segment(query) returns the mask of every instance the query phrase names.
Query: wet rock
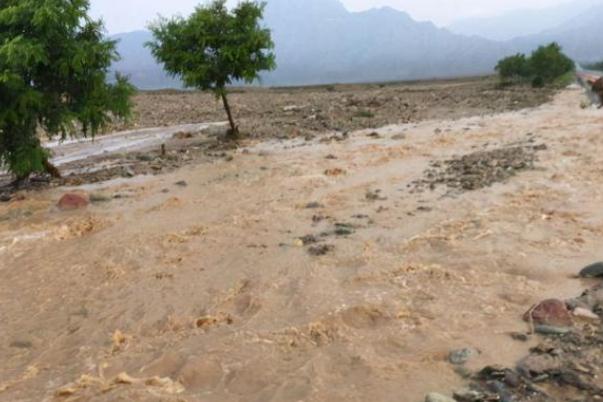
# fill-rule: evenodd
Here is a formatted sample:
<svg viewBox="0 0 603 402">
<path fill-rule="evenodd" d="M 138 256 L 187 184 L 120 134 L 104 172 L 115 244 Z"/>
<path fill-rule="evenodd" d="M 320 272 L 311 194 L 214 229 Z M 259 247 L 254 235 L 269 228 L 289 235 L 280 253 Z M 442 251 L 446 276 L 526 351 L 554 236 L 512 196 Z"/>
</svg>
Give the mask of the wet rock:
<svg viewBox="0 0 603 402">
<path fill-rule="evenodd" d="M 313 246 L 308 249 L 308 253 L 313 256 L 323 256 L 333 251 L 334 250 L 334 246 L 330 245 L 316 245 L 318 246 Z"/>
<path fill-rule="evenodd" d="M 477 356 L 481 353 L 477 349 L 471 348 L 464 348 L 462 349 L 454 350 L 450 352 L 448 359 L 451 364 L 456 365 L 463 365 L 468 362 L 472 358 Z"/>
<path fill-rule="evenodd" d="M 572 314 L 576 317 L 584 320 L 595 321 L 599 321 L 600 317 L 596 314 L 590 310 L 582 307 L 576 307 L 572 312 Z"/>
<path fill-rule="evenodd" d="M 319 241 L 319 240 L 316 236 L 312 235 L 306 235 L 298 239 L 301 241 L 302 245 L 306 245 L 318 243 Z"/>
<path fill-rule="evenodd" d="M 503 182 L 521 171 L 533 169 L 536 158 L 536 152 L 542 148 L 538 146 L 523 146 L 508 146 L 486 151 L 479 151 L 441 162 L 432 162 L 430 168 L 424 172 L 424 178 L 412 183 L 414 188 L 418 190 L 425 188 L 434 189 L 439 185 L 444 185 L 453 190 L 464 191 L 470 191 L 488 187 L 495 183 Z"/>
<path fill-rule="evenodd" d="M 366 200 L 373 201 L 382 201 L 388 199 L 386 198 L 381 196 L 381 190 L 373 190 L 375 191 L 368 190 L 365 195 Z"/>
<path fill-rule="evenodd" d="M 557 357 L 547 354 L 531 354 L 520 361 L 517 368 L 520 373 L 530 378 L 538 377 L 549 372 L 560 369 L 562 365 L 561 360 Z"/>
<path fill-rule="evenodd" d="M 568 306 L 574 309 L 578 307 L 582 307 L 594 311 L 602 310 L 603 304 L 603 285 L 599 285 L 591 289 L 585 291 L 582 295 L 577 298 L 572 299 L 567 301 Z"/>
<path fill-rule="evenodd" d="M 594 278 L 603 277 L 603 262 L 597 262 L 586 267 L 580 271 L 579 276 L 585 278 Z"/>
<path fill-rule="evenodd" d="M 425 397 L 425 402 L 455 402 L 455 400 L 451 398 L 441 394 L 437 393 L 430 393 Z"/>
<path fill-rule="evenodd" d="M 64 194 L 58 202 L 57 205 L 60 209 L 64 211 L 69 210 L 73 210 L 87 207 L 90 202 L 88 195 L 81 193 L 68 193 Z"/>
<path fill-rule="evenodd" d="M 111 201 L 112 197 L 106 195 L 101 193 L 92 193 L 89 198 L 91 203 L 102 203 Z"/>
<path fill-rule="evenodd" d="M 466 389 L 465 389 L 454 392 L 454 400 L 458 402 L 480 402 L 485 400 L 486 396 L 482 393 L 478 391 Z"/>
<path fill-rule="evenodd" d="M 511 333 L 510 334 L 511 338 L 517 341 L 525 342 L 529 340 L 529 335 L 524 333 L 517 332 L 513 332 Z"/>
<path fill-rule="evenodd" d="M 543 335 L 563 335 L 569 333 L 572 329 L 569 327 L 558 326 L 548 325 L 536 325 L 534 328 L 536 333 Z"/>
<path fill-rule="evenodd" d="M 573 325 L 573 322 L 571 314 L 567 307 L 566 303 L 560 300 L 554 299 L 548 299 L 534 306 L 524 314 L 524 320 L 537 325 L 560 327 L 568 327 Z"/>
</svg>

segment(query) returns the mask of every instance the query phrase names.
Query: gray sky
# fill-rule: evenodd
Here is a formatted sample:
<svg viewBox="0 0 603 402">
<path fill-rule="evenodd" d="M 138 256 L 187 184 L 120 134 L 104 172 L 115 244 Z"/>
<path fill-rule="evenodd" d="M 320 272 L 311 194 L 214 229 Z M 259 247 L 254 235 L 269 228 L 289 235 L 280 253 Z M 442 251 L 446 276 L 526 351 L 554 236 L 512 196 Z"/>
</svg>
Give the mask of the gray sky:
<svg viewBox="0 0 603 402">
<path fill-rule="evenodd" d="M 539 8 L 567 2 L 572 0 L 341 0 L 349 10 L 362 10 L 374 7 L 389 6 L 408 12 L 413 18 L 420 20 L 430 20 L 441 26 L 445 26 L 455 19 L 469 16 L 484 15 L 493 15 L 517 8 Z M 158 13 L 167 16 L 179 13 L 185 15 L 191 12 L 195 5 L 203 0 L 91 0 L 92 8 L 92 14 L 96 17 L 102 16 L 110 33 L 116 33 L 130 31 L 144 28 L 149 20 L 153 20 Z M 237 0 L 229 0 L 234 4 Z"/>
</svg>

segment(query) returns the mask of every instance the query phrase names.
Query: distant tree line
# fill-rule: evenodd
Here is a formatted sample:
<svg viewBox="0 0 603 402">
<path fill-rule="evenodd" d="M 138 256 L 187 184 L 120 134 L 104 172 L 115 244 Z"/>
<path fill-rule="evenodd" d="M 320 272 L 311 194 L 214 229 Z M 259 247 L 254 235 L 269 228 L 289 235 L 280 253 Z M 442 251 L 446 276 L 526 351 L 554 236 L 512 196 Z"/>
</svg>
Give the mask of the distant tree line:
<svg viewBox="0 0 603 402">
<path fill-rule="evenodd" d="M 571 73 L 575 70 L 575 63 L 567 56 L 562 52 L 562 48 L 556 43 L 552 43 L 546 46 L 541 46 L 537 49 L 529 56 L 520 53 L 500 60 L 496 67 L 496 70 L 500 76 L 503 83 L 507 84 L 522 83 L 531 83 L 533 87 L 542 87 L 546 85 L 554 83 Z"/>
<path fill-rule="evenodd" d="M 603 71 L 603 60 L 595 63 L 589 63 L 584 65 L 584 68 L 591 70 Z"/>
</svg>

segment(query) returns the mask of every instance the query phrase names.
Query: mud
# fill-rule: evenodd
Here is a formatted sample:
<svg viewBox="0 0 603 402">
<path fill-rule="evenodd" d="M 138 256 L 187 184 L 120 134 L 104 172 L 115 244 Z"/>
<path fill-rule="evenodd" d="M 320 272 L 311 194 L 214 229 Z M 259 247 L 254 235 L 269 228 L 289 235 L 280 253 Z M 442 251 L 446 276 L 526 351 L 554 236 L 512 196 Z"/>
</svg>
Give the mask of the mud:
<svg viewBox="0 0 603 402">
<path fill-rule="evenodd" d="M 450 351 L 469 348 L 481 351 L 462 366 L 470 377 L 487 366 L 513 367 L 543 339 L 532 335 L 523 343 L 508 334 L 527 332 L 522 318 L 528 306 L 547 298 L 572 298 L 593 282 L 575 277 L 580 268 L 600 259 L 603 218 L 600 206 L 603 201 L 601 111 L 579 108 L 584 95 L 579 89 L 567 89 L 546 104 L 533 109 L 452 120 L 426 121 L 314 138 L 257 141 L 226 152 L 233 158 L 207 156 L 206 162 L 185 164 L 169 172 L 35 191 L 20 191 L 0 207 L 0 292 L 2 324 L 0 336 L 0 401 L 327 401 L 421 401 L 429 391 L 450 395 L 468 384 L 449 361 Z M 415 194 L 406 186 L 422 177 L 432 161 L 445 161 L 483 149 L 499 149 L 525 140 L 530 132 L 536 144 L 545 144 L 534 167 L 489 186 L 445 197 L 447 186 Z M 88 208 L 61 212 L 55 204 L 67 190 L 91 194 Z M 313 256 L 308 247 L 330 246 L 328 252 Z M 546 391 L 561 401 L 566 387 Z M 312 234 L 318 242 L 306 245 L 300 237 Z M 201 141 L 196 137 L 177 140 Z"/>
</svg>

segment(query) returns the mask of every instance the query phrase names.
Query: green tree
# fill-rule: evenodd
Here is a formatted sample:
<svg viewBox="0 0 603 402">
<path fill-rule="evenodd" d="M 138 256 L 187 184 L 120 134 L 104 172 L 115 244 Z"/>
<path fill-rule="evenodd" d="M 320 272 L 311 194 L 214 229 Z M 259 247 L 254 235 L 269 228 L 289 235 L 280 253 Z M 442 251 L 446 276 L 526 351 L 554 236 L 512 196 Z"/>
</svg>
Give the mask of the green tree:
<svg viewBox="0 0 603 402">
<path fill-rule="evenodd" d="M 21 180 L 25 179 L 33 172 L 49 172 L 57 175 L 58 171 L 49 163 L 49 153 L 42 147 L 39 134 L 44 133 L 50 136 L 60 135 L 62 139 L 78 133 L 95 135 L 113 117 L 127 118 L 131 109 L 130 96 L 134 90 L 124 77 L 117 76 L 114 84 L 106 83 L 106 77 L 111 63 L 118 58 L 114 41 L 104 39 L 102 22 L 93 20 L 88 16 L 89 0 L 0 0 L 0 162 Z"/>
<path fill-rule="evenodd" d="M 530 75 L 530 68 L 528 60 L 524 54 L 516 54 L 516 55 L 505 58 L 499 61 L 495 68 L 498 73 L 503 80 L 520 81 L 524 79 Z"/>
<path fill-rule="evenodd" d="M 238 128 L 234 121 L 227 96 L 227 86 L 235 82 L 242 82 L 250 83 L 259 78 L 259 71 L 275 69 L 274 45 L 271 38 L 271 31 L 261 26 L 265 4 L 251 1 L 244 1 L 231 11 L 226 8 L 225 0 L 214 0 L 210 4 L 197 7 L 191 16 L 186 19 L 177 17 L 171 19 L 161 18 L 150 26 L 155 39 L 147 44 L 158 61 L 162 63 L 169 74 L 182 80 L 185 86 L 213 92 L 217 98 L 221 98 L 230 124 L 230 134 L 234 136 L 238 135 Z"/>
<path fill-rule="evenodd" d="M 532 82 L 533 87 L 543 87 L 544 85 L 553 83 L 558 79 L 571 72 L 575 69 L 575 65 L 573 61 L 563 53 L 561 48 L 558 44 L 554 42 L 546 46 L 541 46 L 537 49 L 528 58 L 523 54 L 519 54 L 500 60 L 496 67 L 496 70 L 503 81 Z"/>
<path fill-rule="evenodd" d="M 546 46 L 541 46 L 532 53 L 530 59 L 530 63 L 531 69 L 535 77 L 541 77 L 544 83 L 551 83 L 561 76 L 574 70 L 575 66 L 573 61 L 563 53 L 561 47 L 556 43 L 552 43 Z"/>
</svg>

